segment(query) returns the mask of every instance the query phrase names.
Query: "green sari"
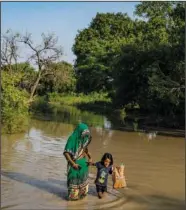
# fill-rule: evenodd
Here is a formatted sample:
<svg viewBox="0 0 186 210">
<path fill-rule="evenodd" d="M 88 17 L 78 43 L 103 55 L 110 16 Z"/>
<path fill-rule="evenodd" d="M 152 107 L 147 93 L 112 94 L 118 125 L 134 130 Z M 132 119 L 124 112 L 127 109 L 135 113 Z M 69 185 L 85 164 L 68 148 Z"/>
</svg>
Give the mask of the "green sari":
<svg viewBox="0 0 186 210">
<path fill-rule="evenodd" d="M 64 152 L 65 152 L 69 153 L 74 162 L 80 166 L 80 169 L 74 169 L 68 162 L 67 171 L 68 171 L 67 176 L 68 197 L 69 200 L 77 200 L 82 198 L 86 196 L 88 192 L 88 168 L 87 161 L 85 157 L 80 157 L 83 152 L 87 147 L 90 142 L 90 133 L 87 125 L 83 123 L 80 123 L 76 128 L 72 134 L 68 139 Z"/>
</svg>

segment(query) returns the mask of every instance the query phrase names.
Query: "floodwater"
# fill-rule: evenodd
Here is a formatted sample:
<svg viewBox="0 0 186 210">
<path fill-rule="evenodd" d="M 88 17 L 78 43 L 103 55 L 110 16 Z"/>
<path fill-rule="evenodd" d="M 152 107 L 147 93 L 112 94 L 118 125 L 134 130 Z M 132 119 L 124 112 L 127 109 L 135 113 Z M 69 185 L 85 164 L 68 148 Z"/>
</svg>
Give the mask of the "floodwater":
<svg viewBox="0 0 186 210">
<path fill-rule="evenodd" d="M 1 209 L 93 209 L 91 210 L 100 209 L 147 210 L 180 210 L 184 209 L 185 199 L 185 143 L 183 138 L 161 136 L 151 133 L 127 132 L 112 129 L 111 124 L 106 118 L 97 116 L 93 118 L 93 114 L 86 114 L 86 121 L 91 124 L 91 131 L 93 138 L 89 148 L 94 161 L 99 161 L 104 152 L 111 152 L 114 158 L 114 164 L 117 165 L 124 161 L 126 168 L 125 170 L 128 188 L 119 190 L 113 190 L 111 176 L 109 180 L 107 197 L 101 200 L 97 198 L 94 184 L 93 183 L 96 172 L 94 168 L 90 168 L 90 187 L 88 196 L 83 200 L 69 203 L 66 199 L 67 192 L 66 183 L 66 161 L 63 156 L 63 150 L 68 137 L 75 127 L 74 122 L 76 121 L 71 122 L 68 116 L 60 121 L 48 118 L 44 120 L 32 119 L 27 132 L 21 134 L 11 135 L 2 135 L 1 141 Z M 78 119 L 80 119 L 81 113 L 78 113 Z M 91 119 L 95 120 L 91 123 Z"/>
</svg>

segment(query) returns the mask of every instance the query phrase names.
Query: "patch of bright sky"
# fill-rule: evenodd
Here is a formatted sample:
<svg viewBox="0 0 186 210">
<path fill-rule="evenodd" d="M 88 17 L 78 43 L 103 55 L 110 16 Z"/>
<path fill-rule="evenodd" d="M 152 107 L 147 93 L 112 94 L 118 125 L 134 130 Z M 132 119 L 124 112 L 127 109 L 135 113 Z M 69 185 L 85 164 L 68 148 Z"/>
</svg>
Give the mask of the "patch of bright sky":
<svg viewBox="0 0 186 210">
<path fill-rule="evenodd" d="M 1 5 L 1 32 L 4 33 L 7 29 L 11 29 L 15 32 L 24 33 L 28 32 L 32 34 L 32 36 L 34 43 L 39 44 L 41 37 L 41 33 L 55 33 L 56 36 L 58 36 L 58 44 L 62 46 L 64 53 L 63 60 L 64 60 L 73 64 L 74 62 L 75 56 L 72 51 L 72 47 L 74 43 L 75 36 L 77 35 L 78 30 L 81 30 L 87 27 L 91 21 L 96 15 L 97 12 L 101 13 L 112 12 L 120 12 L 127 13 L 133 19 L 133 13 L 135 9 L 135 5 L 139 2 L 2 2 Z M 24 57 L 28 56 L 26 52 L 24 52 Z"/>
</svg>

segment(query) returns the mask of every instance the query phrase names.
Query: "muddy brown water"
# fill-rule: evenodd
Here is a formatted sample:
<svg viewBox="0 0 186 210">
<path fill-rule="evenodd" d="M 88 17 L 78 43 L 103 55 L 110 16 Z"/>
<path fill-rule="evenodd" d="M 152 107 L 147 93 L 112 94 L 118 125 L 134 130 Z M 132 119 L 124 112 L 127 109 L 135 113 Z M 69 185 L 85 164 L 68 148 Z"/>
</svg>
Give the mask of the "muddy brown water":
<svg viewBox="0 0 186 210">
<path fill-rule="evenodd" d="M 66 161 L 62 155 L 65 144 L 68 137 L 75 127 L 73 124 L 69 123 L 53 121 L 45 121 L 32 119 L 27 132 L 21 134 L 9 135 L 3 135 L 1 138 L 1 209 L 8 209 L 91 209 L 93 210 L 98 209 L 155 210 L 179 210 L 184 209 L 185 191 L 185 143 L 183 138 L 176 138 L 144 133 L 119 131 L 94 125 L 91 128 L 93 138 L 89 149 L 95 161 L 99 160 L 105 151 L 113 154 L 115 166 L 123 162 L 126 164 L 126 176 L 128 187 L 127 189 L 113 190 L 111 176 L 109 180 L 107 197 L 103 200 L 99 200 L 96 195 L 95 187 L 93 183 L 96 172 L 94 168 L 90 168 L 90 187 L 88 196 L 83 200 L 69 203 L 66 199 L 67 192 L 66 183 Z"/>
</svg>

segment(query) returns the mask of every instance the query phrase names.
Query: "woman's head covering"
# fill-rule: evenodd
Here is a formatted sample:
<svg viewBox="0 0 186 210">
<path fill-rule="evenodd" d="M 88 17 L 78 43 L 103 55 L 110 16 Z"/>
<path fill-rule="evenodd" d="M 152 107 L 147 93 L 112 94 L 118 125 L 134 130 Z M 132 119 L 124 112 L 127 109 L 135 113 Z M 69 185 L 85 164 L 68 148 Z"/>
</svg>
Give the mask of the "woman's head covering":
<svg viewBox="0 0 186 210">
<path fill-rule="evenodd" d="M 68 152 L 75 160 L 77 158 L 79 153 L 82 150 L 80 149 L 86 148 L 86 146 L 90 143 L 91 139 L 90 133 L 89 129 L 87 125 L 83 123 L 80 123 L 75 129 L 74 131 L 68 139 L 68 140 L 65 147 L 64 152 Z"/>
</svg>

